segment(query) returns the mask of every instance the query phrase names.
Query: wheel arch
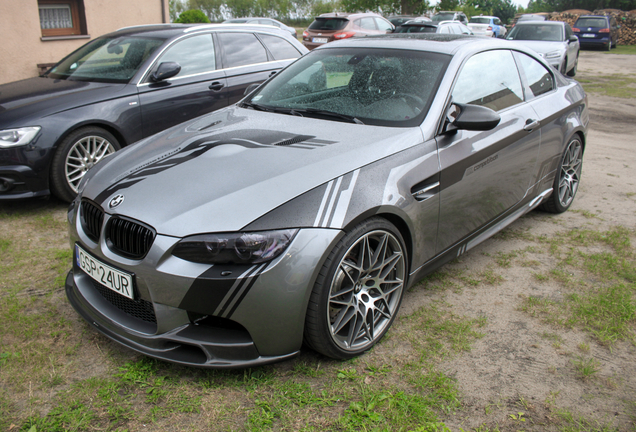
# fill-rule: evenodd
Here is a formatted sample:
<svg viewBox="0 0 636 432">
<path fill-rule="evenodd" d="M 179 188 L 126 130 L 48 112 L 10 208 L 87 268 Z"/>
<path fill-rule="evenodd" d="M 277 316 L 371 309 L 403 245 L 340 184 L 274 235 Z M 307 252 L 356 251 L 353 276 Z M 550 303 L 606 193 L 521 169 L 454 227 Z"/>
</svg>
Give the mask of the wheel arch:
<svg viewBox="0 0 636 432">
<path fill-rule="evenodd" d="M 118 141 L 121 147 L 125 147 L 129 144 L 123 134 L 121 130 L 114 125 L 110 123 L 99 121 L 93 120 L 91 121 L 87 121 L 76 124 L 64 131 L 56 141 L 53 147 L 54 152 L 55 150 L 56 152 L 60 145 L 69 135 L 78 130 L 87 127 L 96 127 L 101 128 L 112 134 Z"/>
</svg>

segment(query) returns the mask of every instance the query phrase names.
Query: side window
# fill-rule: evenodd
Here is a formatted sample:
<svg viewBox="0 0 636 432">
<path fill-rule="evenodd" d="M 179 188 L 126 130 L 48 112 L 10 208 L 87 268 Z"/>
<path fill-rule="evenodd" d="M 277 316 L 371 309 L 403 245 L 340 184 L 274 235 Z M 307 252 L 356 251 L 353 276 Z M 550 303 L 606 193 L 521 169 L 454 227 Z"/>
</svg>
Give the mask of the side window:
<svg viewBox="0 0 636 432">
<path fill-rule="evenodd" d="M 518 71 L 511 52 L 507 50 L 494 50 L 476 54 L 467 61 L 460 72 L 452 94 L 453 102 L 485 106 L 497 111 L 510 107 L 523 101 L 522 87 Z"/>
<path fill-rule="evenodd" d="M 218 36 L 224 52 L 224 68 L 228 68 L 260 63 L 268 61 L 266 50 L 253 33 L 219 33 Z"/>
<path fill-rule="evenodd" d="M 550 91 L 554 88 L 552 76 L 548 70 L 540 63 L 534 59 L 522 53 L 515 53 L 517 59 L 518 59 L 532 93 L 535 97 Z"/>
<path fill-rule="evenodd" d="M 279 60 L 295 58 L 299 58 L 301 55 L 299 51 L 289 42 L 282 38 L 276 36 L 261 34 L 259 34 L 260 38 L 272 54 L 275 60 Z"/>
<path fill-rule="evenodd" d="M 204 34 L 191 37 L 180 41 L 168 48 L 158 61 L 157 65 L 163 62 L 177 62 L 181 67 L 178 77 L 208 72 L 212 71 L 216 69 L 214 44 L 211 34 Z"/>
<path fill-rule="evenodd" d="M 567 40 L 573 35 L 573 31 L 572 31 L 570 26 L 567 24 L 565 24 L 565 40 Z"/>
<path fill-rule="evenodd" d="M 439 33 L 444 34 L 448 34 L 452 33 L 449 25 L 443 25 L 440 30 Z"/>
<path fill-rule="evenodd" d="M 497 25 L 502 25 L 502 24 L 500 20 L 501 19 L 496 18 L 494 21 L 494 24 Z"/>
<path fill-rule="evenodd" d="M 367 30 L 377 30 L 374 19 L 371 17 L 367 17 L 369 18 L 364 18 L 360 19 L 360 27 Z"/>
<path fill-rule="evenodd" d="M 392 27 L 391 23 L 381 18 L 377 17 L 374 17 L 378 29 L 381 31 L 392 31 Z"/>
</svg>

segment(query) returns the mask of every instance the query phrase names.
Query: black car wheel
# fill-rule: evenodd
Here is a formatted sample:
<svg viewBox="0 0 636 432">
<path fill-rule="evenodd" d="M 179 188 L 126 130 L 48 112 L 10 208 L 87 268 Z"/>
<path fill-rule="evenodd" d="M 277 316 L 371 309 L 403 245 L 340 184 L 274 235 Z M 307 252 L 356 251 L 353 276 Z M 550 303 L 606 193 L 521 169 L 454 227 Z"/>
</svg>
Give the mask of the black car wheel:
<svg viewBox="0 0 636 432">
<path fill-rule="evenodd" d="M 381 339 L 391 325 L 399 309 L 403 294 L 407 277 L 407 256 L 402 237 L 397 229 L 385 219 L 377 217 L 365 221 L 356 226 L 343 237 L 331 252 L 320 272 L 311 295 L 306 317 L 305 340 L 313 349 L 329 357 L 340 359 L 351 358 L 369 349 Z"/>
<path fill-rule="evenodd" d="M 567 74 L 569 77 L 573 77 L 575 76 L 577 72 L 578 62 L 579 56 L 577 52 L 577 56 L 575 60 L 574 64 L 572 68 Z"/>
<path fill-rule="evenodd" d="M 52 161 L 51 174 L 52 191 L 59 198 L 65 201 L 72 201 L 77 195 L 79 184 L 88 170 L 100 161 L 107 155 L 113 153 L 121 148 L 116 138 L 106 130 L 96 127 L 86 127 L 74 131 L 63 140 L 56 151 Z"/>
<path fill-rule="evenodd" d="M 572 203 L 578 188 L 581 175 L 583 150 L 582 144 L 578 136 L 574 136 L 569 142 L 562 156 L 558 171 L 554 181 L 553 191 L 549 198 L 542 204 L 541 208 L 546 211 L 553 213 L 561 213 L 566 211 Z"/>
</svg>

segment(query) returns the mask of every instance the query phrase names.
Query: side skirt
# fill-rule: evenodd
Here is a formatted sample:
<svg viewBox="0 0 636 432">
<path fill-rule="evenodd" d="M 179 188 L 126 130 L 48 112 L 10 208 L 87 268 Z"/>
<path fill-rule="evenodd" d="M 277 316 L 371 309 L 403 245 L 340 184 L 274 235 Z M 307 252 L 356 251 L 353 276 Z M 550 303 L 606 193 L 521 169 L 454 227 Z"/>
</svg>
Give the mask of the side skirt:
<svg viewBox="0 0 636 432">
<path fill-rule="evenodd" d="M 523 200 L 516 206 L 511 209 L 500 217 L 494 220 L 458 242 L 437 255 L 409 274 L 409 287 L 415 285 L 420 279 L 429 274 L 446 263 L 458 257 L 499 232 L 519 218 L 536 208 L 552 193 L 553 189 L 549 188 L 533 198 Z"/>
</svg>

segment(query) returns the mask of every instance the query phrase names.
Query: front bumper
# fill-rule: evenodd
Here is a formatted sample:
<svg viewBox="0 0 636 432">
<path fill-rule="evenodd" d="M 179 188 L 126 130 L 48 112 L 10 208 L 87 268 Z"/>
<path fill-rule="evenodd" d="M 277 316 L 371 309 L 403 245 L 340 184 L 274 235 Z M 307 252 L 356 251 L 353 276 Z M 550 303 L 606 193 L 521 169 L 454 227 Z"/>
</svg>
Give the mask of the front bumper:
<svg viewBox="0 0 636 432">
<path fill-rule="evenodd" d="M 66 280 L 66 293 L 71 304 L 86 321 L 104 335 L 134 350 L 152 357 L 185 365 L 216 368 L 248 367 L 276 362 L 297 355 L 302 345 L 306 309 L 314 282 L 326 254 L 340 237 L 342 231 L 330 229 L 301 229 L 284 254 L 268 264 L 238 267 L 206 265 L 188 262 L 173 256 L 171 252 L 179 238 L 158 235 L 145 258 L 135 261 L 114 255 L 103 238 L 97 243 L 85 237 L 76 210 L 69 214 L 71 245 L 76 243 L 100 261 L 134 275 L 136 299 L 130 300 L 96 282 L 82 270 L 76 258 Z M 108 224 L 107 215 L 103 230 Z"/>
<path fill-rule="evenodd" d="M 29 166 L 19 165 L 8 165 L 4 166 L 0 166 L 0 200 L 9 200 L 31 198 L 45 196 L 49 195 L 48 183 Z"/>
</svg>

